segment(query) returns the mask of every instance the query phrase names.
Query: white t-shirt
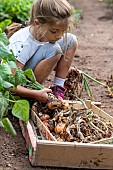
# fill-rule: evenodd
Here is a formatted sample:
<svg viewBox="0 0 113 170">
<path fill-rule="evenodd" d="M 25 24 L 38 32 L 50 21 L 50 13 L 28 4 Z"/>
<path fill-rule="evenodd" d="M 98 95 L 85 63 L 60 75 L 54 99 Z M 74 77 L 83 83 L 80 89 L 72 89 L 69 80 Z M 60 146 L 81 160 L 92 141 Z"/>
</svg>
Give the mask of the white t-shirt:
<svg viewBox="0 0 113 170">
<path fill-rule="evenodd" d="M 35 39 L 31 34 L 29 30 L 30 26 L 23 28 L 16 32 L 11 36 L 9 40 L 10 42 L 9 46 L 8 44 L 8 49 L 10 49 L 13 51 L 14 55 L 18 61 L 24 65 L 24 69 L 30 68 L 34 69 L 39 62 L 45 59 L 49 59 L 59 53 L 63 54 L 65 51 L 66 48 L 66 51 L 71 48 L 76 41 L 76 36 L 70 33 L 64 34 L 64 36 L 56 42 L 54 44 L 47 42 L 41 42 Z"/>
<path fill-rule="evenodd" d="M 40 47 L 45 44 L 44 42 L 40 42 L 35 39 L 34 38 L 29 31 L 29 27 L 30 29 L 29 25 L 28 27 L 23 28 L 18 31 L 12 35 L 10 39 L 9 38 L 10 44 L 8 45 L 8 49 L 11 49 L 13 52 L 17 60 L 24 65 L 25 65 L 27 61 L 31 58 Z"/>
</svg>

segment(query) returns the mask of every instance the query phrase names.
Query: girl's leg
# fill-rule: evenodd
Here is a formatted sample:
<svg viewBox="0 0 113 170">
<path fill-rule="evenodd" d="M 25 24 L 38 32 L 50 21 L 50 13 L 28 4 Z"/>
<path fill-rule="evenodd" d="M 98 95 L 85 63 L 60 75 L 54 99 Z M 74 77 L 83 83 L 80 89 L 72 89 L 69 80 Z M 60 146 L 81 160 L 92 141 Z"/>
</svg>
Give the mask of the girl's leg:
<svg viewBox="0 0 113 170">
<path fill-rule="evenodd" d="M 42 84 L 44 81 L 54 69 L 56 65 L 61 57 L 61 54 L 56 54 L 58 55 L 51 57 L 53 58 L 47 59 L 42 60 L 39 64 L 38 63 L 34 70 L 34 73 L 37 81 Z"/>
<path fill-rule="evenodd" d="M 52 71 L 54 69 L 58 62 L 61 57 L 61 52 L 62 54 L 61 48 L 58 43 L 53 44 L 47 43 L 43 45 L 42 45 L 31 58 L 26 64 L 24 68 L 25 70 L 29 68 L 31 68 L 33 70 L 37 81 L 42 84 L 44 81 Z"/>
<path fill-rule="evenodd" d="M 75 36 L 71 34 L 68 34 L 66 38 L 67 38 L 67 43 L 67 44 L 63 42 L 66 42 L 64 39 L 60 39 L 58 42 L 62 49 L 64 56 L 63 54 L 58 62 L 57 66 L 55 67 L 56 75 L 55 73 L 54 86 L 52 88 L 53 93 L 57 98 L 64 99 L 65 88 L 63 87 L 64 85 L 65 79 L 68 73 L 68 71 L 71 65 L 76 49 L 78 44 L 77 45 L 77 40 Z M 67 52 L 64 52 L 65 50 Z M 64 48 L 64 51 L 63 50 Z"/>
<path fill-rule="evenodd" d="M 67 75 L 69 69 L 73 60 L 74 55 L 77 47 L 77 40 L 72 47 L 73 48 L 70 48 L 66 51 L 64 55 L 63 54 L 59 61 L 55 69 L 56 73 L 55 76 L 60 78 L 65 79 Z"/>
</svg>

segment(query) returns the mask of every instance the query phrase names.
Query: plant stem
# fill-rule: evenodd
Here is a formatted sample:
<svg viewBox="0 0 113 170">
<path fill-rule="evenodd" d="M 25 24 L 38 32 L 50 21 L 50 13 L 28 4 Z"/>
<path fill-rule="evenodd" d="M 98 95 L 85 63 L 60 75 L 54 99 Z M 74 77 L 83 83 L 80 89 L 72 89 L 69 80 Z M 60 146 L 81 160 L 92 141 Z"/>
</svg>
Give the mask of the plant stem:
<svg viewBox="0 0 113 170">
<path fill-rule="evenodd" d="M 5 98 L 6 100 L 11 102 L 15 103 L 18 102 L 10 99 L 9 99 Z"/>
<path fill-rule="evenodd" d="M 80 70 L 79 70 L 81 74 L 82 74 L 93 81 L 106 87 L 109 87 L 107 85 L 95 79 L 84 72 Z"/>
<path fill-rule="evenodd" d="M 82 99 L 77 96 L 73 94 L 70 95 L 75 97 L 84 105 L 85 109 L 88 109 L 85 103 Z"/>
</svg>

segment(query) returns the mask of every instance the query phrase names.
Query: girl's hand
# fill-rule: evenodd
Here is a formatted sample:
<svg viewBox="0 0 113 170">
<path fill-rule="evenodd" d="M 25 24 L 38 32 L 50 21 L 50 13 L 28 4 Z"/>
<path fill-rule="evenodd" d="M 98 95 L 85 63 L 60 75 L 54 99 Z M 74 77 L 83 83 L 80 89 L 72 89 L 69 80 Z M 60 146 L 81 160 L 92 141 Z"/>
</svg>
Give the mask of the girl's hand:
<svg viewBox="0 0 113 170">
<path fill-rule="evenodd" d="M 44 103 L 46 103 L 48 100 L 48 96 L 49 98 L 48 93 L 52 93 L 52 90 L 47 88 L 45 88 L 41 90 L 36 90 L 35 96 L 35 100 L 36 99 L 41 102 Z"/>
</svg>

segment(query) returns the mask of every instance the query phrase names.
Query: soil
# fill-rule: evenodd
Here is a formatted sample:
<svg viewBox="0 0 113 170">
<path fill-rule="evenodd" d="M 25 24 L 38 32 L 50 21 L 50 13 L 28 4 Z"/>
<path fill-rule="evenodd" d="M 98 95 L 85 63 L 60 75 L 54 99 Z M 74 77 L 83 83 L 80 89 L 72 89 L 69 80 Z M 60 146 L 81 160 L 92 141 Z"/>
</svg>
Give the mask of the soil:
<svg viewBox="0 0 113 170">
<path fill-rule="evenodd" d="M 75 66 L 89 75 L 93 77 L 106 84 L 108 78 L 112 75 L 113 71 L 112 63 L 113 47 L 113 29 L 112 10 L 101 0 L 70 0 L 69 2 L 75 7 L 83 9 L 83 11 L 81 15 L 81 19 L 77 27 L 72 31 L 77 36 L 79 44 L 76 54 L 73 61 L 72 66 Z M 9 134 L 0 129 L 0 170 L 31 170 L 38 169 L 36 170 L 48 169 L 52 169 L 45 167 L 32 167 L 29 162 L 28 157 L 28 151 L 26 148 L 25 141 L 22 135 L 21 130 L 18 123 L 18 119 L 14 118 L 15 117 L 9 116 L 17 132 L 17 136 L 13 137 Z M 104 87 L 93 82 L 90 82 L 91 88 L 93 92 L 95 102 L 100 100 L 102 109 L 106 111 L 109 114 L 113 116 L 113 108 L 112 104 L 113 102 L 113 98 L 109 94 L 107 88 Z M 49 80 L 47 80 L 45 84 L 47 85 L 51 82 L 52 74 Z M 88 99 L 88 96 L 83 97 L 87 99 Z M 55 169 L 60 169 L 58 168 L 52 168 Z"/>
</svg>

